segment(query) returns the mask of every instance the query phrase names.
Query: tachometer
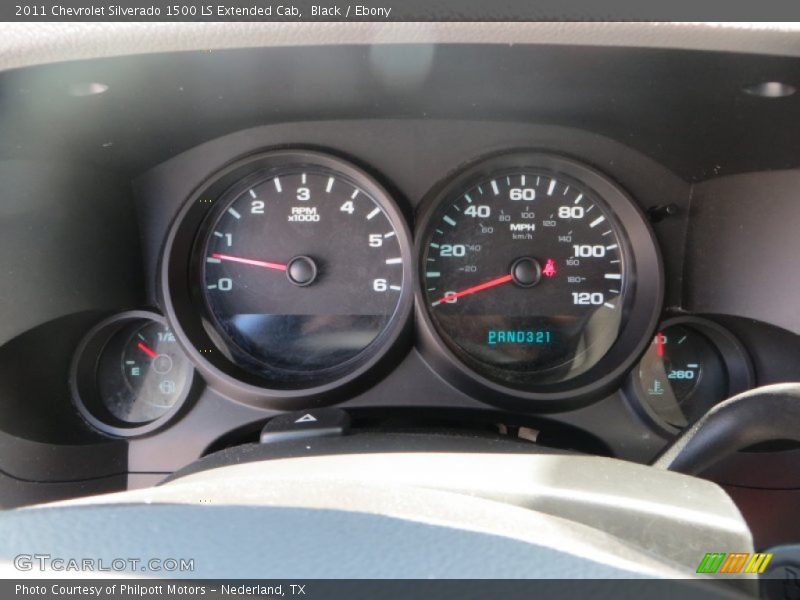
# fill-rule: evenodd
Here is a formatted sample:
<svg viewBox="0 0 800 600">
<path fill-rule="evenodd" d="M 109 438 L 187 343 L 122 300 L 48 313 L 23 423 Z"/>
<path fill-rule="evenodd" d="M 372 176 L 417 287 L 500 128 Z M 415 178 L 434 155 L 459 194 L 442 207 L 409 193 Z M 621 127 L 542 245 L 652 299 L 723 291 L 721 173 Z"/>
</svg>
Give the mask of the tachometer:
<svg viewBox="0 0 800 600">
<path fill-rule="evenodd" d="M 250 159 L 195 200 L 196 206 L 210 205 L 198 229 L 190 260 L 191 302 L 202 317 L 201 327 L 210 344 L 206 345 L 198 327 L 193 340 L 207 358 L 240 381 L 274 390 L 305 390 L 346 380 L 382 355 L 402 327 L 412 302 L 409 287 L 411 268 L 409 236 L 405 222 L 388 194 L 369 175 L 338 159 L 311 152 L 277 152 Z"/>
<path fill-rule="evenodd" d="M 456 178 L 437 195 L 425 219 L 420 242 L 421 302 L 425 318 L 450 355 L 479 377 L 524 392 L 571 389 L 608 374 L 630 357 L 612 353 L 632 319 L 648 323 L 627 347 L 629 353 L 643 343 L 655 322 L 661 290 L 659 260 L 648 228 L 637 209 L 617 187 L 597 173 L 574 162 L 547 155 L 509 155 L 483 163 Z"/>
</svg>

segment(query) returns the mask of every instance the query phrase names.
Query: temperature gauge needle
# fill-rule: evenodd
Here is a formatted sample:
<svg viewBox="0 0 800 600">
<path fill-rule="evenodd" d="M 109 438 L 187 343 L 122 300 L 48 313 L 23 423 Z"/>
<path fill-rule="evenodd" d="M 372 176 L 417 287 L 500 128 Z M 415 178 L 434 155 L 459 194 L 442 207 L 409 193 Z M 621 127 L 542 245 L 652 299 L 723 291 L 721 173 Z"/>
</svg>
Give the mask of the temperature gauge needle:
<svg viewBox="0 0 800 600">
<path fill-rule="evenodd" d="M 656 337 L 657 345 L 657 357 L 664 357 L 664 338 L 663 334 L 659 332 Z"/>
<path fill-rule="evenodd" d="M 271 269 L 285 271 L 288 269 L 286 264 L 270 262 L 246 258 L 217 253 L 213 253 L 210 257 L 220 260 L 239 263 Z"/>
<path fill-rule="evenodd" d="M 142 342 L 139 342 L 136 347 L 151 359 L 155 359 L 157 357 L 157 353 L 151 349 L 146 345 Z"/>
<path fill-rule="evenodd" d="M 500 285 L 510 282 L 513 278 L 512 274 L 508 274 L 491 280 L 475 286 L 470 287 L 454 293 L 449 293 L 432 303 L 432 306 L 436 306 L 444 302 L 451 301 L 463 296 L 472 294 Z"/>
</svg>

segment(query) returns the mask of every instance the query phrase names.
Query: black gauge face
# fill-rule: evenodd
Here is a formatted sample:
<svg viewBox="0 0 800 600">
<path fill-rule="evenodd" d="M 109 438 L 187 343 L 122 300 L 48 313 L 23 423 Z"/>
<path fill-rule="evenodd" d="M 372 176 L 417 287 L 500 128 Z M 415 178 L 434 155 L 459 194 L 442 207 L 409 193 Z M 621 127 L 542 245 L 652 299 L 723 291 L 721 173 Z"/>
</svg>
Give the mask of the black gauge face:
<svg viewBox="0 0 800 600">
<path fill-rule="evenodd" d="M 188 396 L 192 385 L 194 371 L 193 366 L 176 341 L 174 334 L 160 315 L 143 311 L 133 311 L 118 315 L 100 323 L 88 333 L 77 350 L 72 369 L 71 384 L 75 403 L 84 418 L 97 429 L 117 436 L 134 436 L 150 432 L 169 420 L 179 409 Z"/>
<path fill-rule="evenodd" d="M 229 360 L 250 373 L 262 378 L 269 387 L 300 388 L 334 379 L 354 366 L 364 355 L 370 353 L 395 316 L 405 286 L 404 267 L 408 255 L 406 235 L 401 235 L 386 206 L 391 202 L 379 189 L 333 168 L 316 164 L 287 165 L 255 173 L 223 195 L 210 216 L 199 247 L 199 274 L 210 337 Z"/>
<path fill-rule="evenodd" d="M 619 337 L 634 278 L 633 268 L 628 259 L 626 237 L 616 217 L 602 197 L 577 179 L 538 168 L 518 168 L 490 173 L 454 189 L 440 199 L 423 233 L 421 275 L 423 295 L 431 320 L 446 344 L 469 366 L 493 380 L 520 385 L 557 383 L 571 380 L 597 365 Z"/>
<path fill-rule="evenodd" d="M 679 324 L 658 332 L 641 362 L 638 373 L 643 391 L 647 395 L 650 405 L 663 420 L 672 426 L 682 428 L 703 414 L 714 405 L 727 397 L 728 389 L 728 376 L 722 357 L 709 339 L 694 329 Z"/>
<path fill-rule="evenodd" d="M 636 383 L 635 392 L 649 409 L 658 422 L 673 431 L 682 429 L 702 416 L 715 405 L 732 395 L 748 389 L 752 384 L 752 373 L 746 353 L 732 335 L 713 322 L 694 317 L 683 317 L 668 321 L 659 329 L 632 375 Z"/>
<path fill-rule="evenodd" d="M 118 332 L 110 339 L 99 360 L 97 374 L 97 387 L 105 406 L 113 416 L 126 423 L 139 424 L 154 421 L 169 411 L 183 394 L 191 377 L 192 367 L 176 342 L 173 334 L 165 324 L 155 322 L 135 321 Z"/>
</svg>

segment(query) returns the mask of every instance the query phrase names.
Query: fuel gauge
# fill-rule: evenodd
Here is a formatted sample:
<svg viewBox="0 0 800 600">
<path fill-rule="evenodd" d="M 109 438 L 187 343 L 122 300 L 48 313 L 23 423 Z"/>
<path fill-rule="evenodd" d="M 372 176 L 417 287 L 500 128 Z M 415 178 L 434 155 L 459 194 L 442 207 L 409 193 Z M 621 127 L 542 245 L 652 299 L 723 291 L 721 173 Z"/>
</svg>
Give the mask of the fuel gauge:
<svg viewBox="0 0 800 600">
<path fill-rule="evenodd" d="M 682 317 L 663 322 L 633 375 L 635 392 L 648 414 L 669 431 L 678 431 L 697 419 L 723 400 L 752 386 L 752 371 L 749 359 L 743 347 L 727 330 L 708 320 L 694 317 Z"/>
<path fill-rule="evenodd" d="M 79 347 L 73 367 L 73 394 L 78 408 L 86 420 L 98 429 L 115 435 L 130 436 L 150 431 L 168 419 L 176 412 L 187 395 L 193 379 L 193 367 L 177 343 L 175 337 L 163 317 L 152 313 L 137 311 L 119 315 L 101 323 L 90 332 Z"/>
<path fill-rule="evenodd" d="M 159 418 L 176 403 L 191 376 L 191 366 L 176 342 L 174 335 L 165 324 L 153 321 L 133 321 L 111 338 L 99 361 L 97 375 L 98 388 L 108 410 L 116 417 L 128 423 L 146 423 Z"/>
</svg>

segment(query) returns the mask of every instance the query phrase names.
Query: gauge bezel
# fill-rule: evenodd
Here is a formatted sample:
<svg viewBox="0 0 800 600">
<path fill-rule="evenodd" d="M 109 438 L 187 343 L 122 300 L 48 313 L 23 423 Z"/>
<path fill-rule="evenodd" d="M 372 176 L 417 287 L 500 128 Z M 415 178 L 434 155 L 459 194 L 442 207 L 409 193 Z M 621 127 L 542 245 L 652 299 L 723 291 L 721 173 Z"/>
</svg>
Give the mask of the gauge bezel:
<svg viewBox="0 0 800 600">
<path fill-rule="evenodd" d="M 428 193 L 419 207 L 416 245 L 417 269 L 421 272 L 427 234 L 442 203 L 497 173 L 518 169 L 532 169 L 575 181 L 595 194 L 616 221 L 625 247 L 624 256 L 629 262 L 625 269 L 636 275 L 629 284 L 628 296 L 622 317 L 623 323 L 617 338 L 603 358 L 594 366 L 571 380 L 551 384 L 527 385 L 523 388 L 489 378 L 469 366 L 453 351 L 441 336 L 429 313 L 421 274 L 415 287 L 418 346 L 422 355 L 431 366 L 457 388 L 488 403 L 522 411 L 563 411 L 586 405 L 612 390 L 623 378 L 645 349 L 657 324 L 662 307 L 664 282 L 662 258 L 653 233 L 642 210 L 619 185 L 595 169 L 566 156 L 541 150 L 515 150 L 478 159 L 441 182 Z"/>
<path fill-rule="evenodd" d="M 169 327 L 166 317 L 151 311 L 135 310 L 116 314 L 101 321 L 91 328 L 78 344 L 71 363 L 69 382 L 71 399 L 82 418 L 93 428 L 108 435 L 125 438 L 136 437 L 151 433 L 164 427 L 186 408 L 188 398 L 192 395 L 197 383 L 194 367 L 190 370 L 187 382 L 175 403 L 165 413 L 153 420 L 142 424 L 133 424 L 118 418 L 109 411 L 103 402 L 96 385 L 96 375 L 101 356 L 113 336 L 129 323 L 133 321 L 148 321 Z"/>
<path fill-rule="evenodd" d="M 239 158 L 211 175 L 191 194 L 179 212 L 169 231 L 161 257 L 159 293 L 169 322 L 180 344 L 210 386 L 232 399 L 250 405 L 281 410 L 293 410 L 335 403 L 375 383 L 387 373 L 389 364 L 400 360 L 411 349 L 411 320 L 414 284 L 413 251 L 409 221 L 394 196 L 366 170 L 328 151 L 295 148 L 267 150 Z M 403 263 L 403 288 L 394 311 L 386 327 L 362 352 L 346 363 L 347 368 L 327 380 L 295 388 L 277 386 L 237 365 L 212 339 L 203 309 L 205 300 L 198 298 L 197 284 L 194 280 L 198 275 L 197 253 L 204 243 L 203 228 L 213 220 L 230 197 L 246 181 L 268 179 L 277 173 L 304 168 L 314 168 L 335 172 L 363 190 L 385 213 L 395 230 Z"/>
<path fill-rule="evenodd" d="M 716 349 L 722 360 L 728 375 L 728 387 L 727 396 L 731 397 L 752 388 L 756 382 L 751 358 L 745 347 L 734 334 L 721 325 L 705 317 L 690 315 L 682 315 L 664 319 L 659 323 L 656 331 L 662 331 L 669 327 L 680 325 L 694 329 L 706 338 Z M 686 428 L 678 428 L 664 421 L 651 406 L 647 400 L 638 375 L 638 361 L 630 373 L 624 387 L 624 394 L 630 405 L 649 427 L 667 438 L 674 438 Z"/>
</svg>

